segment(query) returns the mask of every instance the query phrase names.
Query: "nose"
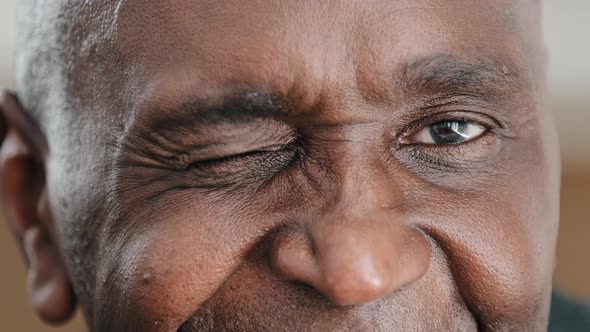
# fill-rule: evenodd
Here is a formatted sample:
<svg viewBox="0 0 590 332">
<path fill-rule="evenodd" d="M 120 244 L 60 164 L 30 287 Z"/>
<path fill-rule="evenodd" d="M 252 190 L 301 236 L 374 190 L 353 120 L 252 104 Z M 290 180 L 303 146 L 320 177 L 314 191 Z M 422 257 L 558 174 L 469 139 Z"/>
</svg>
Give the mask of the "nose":
<svg viewBox="0 0 590 332">
<path fill-rule="evenodd" d="M 366 211 L 355 216 L 340 214 L 335 214 L 313 221 L 305 231 L 296 231 L 286 232 L 276 237 L 271 247 L 271 262 L 275 271 L 285 279 L 305 284 L 312 287 L 334 303 L 341 306 L 362 304 L 376 300 L 420 279 L 427 272 L 430 256 L 430 245 L 421 232 L 402 224 L 401 218 L 390 211 Z"/>
</svg>

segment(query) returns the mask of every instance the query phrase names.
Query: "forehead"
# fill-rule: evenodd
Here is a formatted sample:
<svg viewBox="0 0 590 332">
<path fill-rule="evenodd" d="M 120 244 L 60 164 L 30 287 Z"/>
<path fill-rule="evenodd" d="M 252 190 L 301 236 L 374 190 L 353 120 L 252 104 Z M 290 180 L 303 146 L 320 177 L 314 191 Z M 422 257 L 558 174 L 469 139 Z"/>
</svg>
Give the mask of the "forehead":
<svg viewBox="0 0 590 332">
<path fill-rule="evenodd" d="M 110 67 L 98 78 L 106 81 L 104 85 L 120 91 L 130 91 L 131 99 L 140 99 L 158 90 L 160 98 L 174 99 L 198 89 L 204 94 L 224 86 L 254 86 L 284 93 L 295 90 L 305 99 L 314 100 L 313 94 L 328 86 L 345 89 L 374 89 L 385 84 L 392 68 L 416 58 L 436 54 L 450 54 L 462 59 L 490 58 L 513 67 L 531 66 L 538 46 L 537 1 L 527 0 L 464 1 L 460 0 L 388 1 L 282 1 L 260 0 L 256 1 L 164 0 L 156 2 L 145 0 L 121 0 L 116 2 L 103 1 L 96 4 L 71 6 L 79 23 L 72 25 L 86 29 L 86 39 L 75 41 L 90 51 L 78 51 L 76 77 L 89 77 L 84 73 L 98 68 L 88 63 L 107 59 Z"/>
</svg>

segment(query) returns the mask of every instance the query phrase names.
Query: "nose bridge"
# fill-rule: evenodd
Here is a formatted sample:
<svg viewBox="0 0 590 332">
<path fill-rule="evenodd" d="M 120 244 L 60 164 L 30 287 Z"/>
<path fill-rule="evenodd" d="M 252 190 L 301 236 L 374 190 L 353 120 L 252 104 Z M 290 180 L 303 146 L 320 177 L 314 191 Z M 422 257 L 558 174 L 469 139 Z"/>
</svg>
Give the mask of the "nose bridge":
<svg viewBox="0 0 590 332">
<path fill-rule="evenodd" d="M 399 188 L 394 182 L 395 177 L 388 173 L 387 165 L 383 164 L 383 148 L 373 123 L 342 128 L 339 132 L 341 139 L 333 141 L 331 162 L 336 184 L 334 199 L 325 202 L 326 206 L 312 221 L 310 227 L 310 235 L 318 263 L 327 287 L 355 288 L 355 285 L 364 285 L 368 293 L 378 293 L 389 286 L 389 272 L 398 265 L 401 251 L 404 216 L 398 209 L 393 209 L 402 198 Z M 331 289 L 332 294 L 341 294 L 347 292 Z"/>
<path fill-rule="evenodd" d="M 336 193 L 332 208 L 339 210 L 363 211 L 384 209 L 397 204 L 402 198 L 399 186 L 395 182 L 395 174 L 389 174 L 388 166 L 385 162 L 387 158 L 381 145 L 373 139 L 360 141 L 348 141 L 341 143 L 341 147 L 337 151 L 342 151 L 332 161 L 333 173 L 337 184 L 335 187 Z"/>
</svg>

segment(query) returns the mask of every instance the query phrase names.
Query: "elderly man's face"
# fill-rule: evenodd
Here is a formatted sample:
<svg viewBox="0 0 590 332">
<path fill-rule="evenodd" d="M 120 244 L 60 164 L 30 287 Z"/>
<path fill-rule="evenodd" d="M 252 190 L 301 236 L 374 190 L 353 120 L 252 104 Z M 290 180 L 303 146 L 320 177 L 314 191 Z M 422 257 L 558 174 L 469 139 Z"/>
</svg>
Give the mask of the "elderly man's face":
<svg viewBox="0 0 590 332">
<path fill-rule="evenodd" d="M 44 123 L 49 151 L 46 167 L 47 195 L 60 248 L 72 283 L 92 329 L 98 331 L 306 331 L 537 331 L 546 327 L 558 212 L 558 156 L 551 116 L 543 106 L 544 80 L 536 1 L 135 1 L 85 6 L 73 4 L 65 10 L 64 32 L 75 58 L 68 67 L 63 107 Z"/>
</svg>

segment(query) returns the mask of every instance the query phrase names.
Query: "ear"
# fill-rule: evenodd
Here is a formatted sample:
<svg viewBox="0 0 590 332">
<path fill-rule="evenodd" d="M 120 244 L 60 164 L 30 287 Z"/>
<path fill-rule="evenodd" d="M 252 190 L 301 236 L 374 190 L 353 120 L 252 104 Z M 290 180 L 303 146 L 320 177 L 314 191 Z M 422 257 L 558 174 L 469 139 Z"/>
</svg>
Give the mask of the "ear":
<svg viewBox="0 0 590 332">
<path fill-rule="evenodd" d="M 45 161 L 48 151 L 44 136 L 35 123 L 24 111 L 14 94 L 0 90 L 0 200 L 5 219 L 13 233 L 24 257 L 28 272 L 27 284 L 31 303 L 40 318 L 50 323 L 63 323 L 72 316 L 75 308 L 75 298 L 62 257 L 48 203 L 45 176 Z"/>
</svg>

